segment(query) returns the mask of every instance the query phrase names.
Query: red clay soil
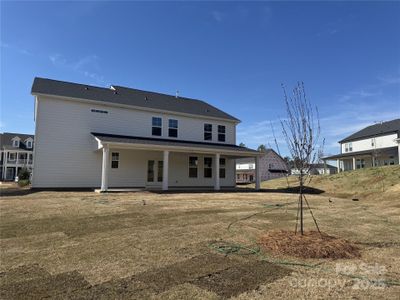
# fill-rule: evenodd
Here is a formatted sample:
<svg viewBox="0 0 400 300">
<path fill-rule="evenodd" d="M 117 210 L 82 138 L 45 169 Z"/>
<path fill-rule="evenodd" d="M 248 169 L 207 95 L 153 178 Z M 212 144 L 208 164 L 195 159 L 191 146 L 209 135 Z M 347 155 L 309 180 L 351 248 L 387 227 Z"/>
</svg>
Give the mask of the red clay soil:
<svg viewBox="0 0 400 300">
<path fill-rule="evenodd" d="M 299 233 L 296 234 L 291 231 L 280 231 L 270 231 L 260 237 L 259 244 L 266 250 L 279 255 L 286 255 L 303 258 L 327 258 L 336 259 L 361 257 L 359 249 L 346 240 L 338 238 L 322 233 L 322 235 L 316 231 L 311 231 L 305 232 L 303 236 Z"/>
</svg>

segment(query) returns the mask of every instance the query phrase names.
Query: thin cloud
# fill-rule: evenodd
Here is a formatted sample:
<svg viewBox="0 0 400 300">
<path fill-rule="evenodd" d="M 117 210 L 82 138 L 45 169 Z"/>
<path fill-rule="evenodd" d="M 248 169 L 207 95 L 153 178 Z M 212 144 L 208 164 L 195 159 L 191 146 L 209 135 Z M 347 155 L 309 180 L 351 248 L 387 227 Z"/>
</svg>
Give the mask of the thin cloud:
<svg viewBox="0 0 400 300">
<path fill-rule="evenodd" d="M 65 58 L 62 54 L 57 53 L 55 54 L 49 55 L 49 59 L 54 66 L 71 70 L 76 72 L 95 81 L 98 84 L 104 85 L 106 84 L 105 80 L 103 76 L 99 74 L 100 68 L 98 62 L 99 59 L 97 55 L 89 55 L 81 58 L 76 61 L 70 61 Z"/>
<path fill-rule="evenodd" d="M 2 41 L 1 46 L 2 48 L 11 50 L 20 54 L 28 56 L 33 56 L 33 53 L 24 48 L 19 46 L 6 43 L 3 43 Z"/>
<path fill-rule="evenodd" d="M 212 12 L 211 10 L 211 15 L 213 19 L 217 22 L 221 22 L 223 21 L 225 17 L 225 13 L 221 13 L 223 12 L 217 10 L 213 10 Z"/>
</svg>

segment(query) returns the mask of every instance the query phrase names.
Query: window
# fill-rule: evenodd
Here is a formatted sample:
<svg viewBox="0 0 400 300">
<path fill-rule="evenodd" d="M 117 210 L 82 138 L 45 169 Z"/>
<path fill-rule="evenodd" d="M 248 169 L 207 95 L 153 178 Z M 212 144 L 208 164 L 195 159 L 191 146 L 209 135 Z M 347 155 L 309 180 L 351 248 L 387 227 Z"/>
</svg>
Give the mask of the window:
<svg viewBox="0 0 400 300">
<path fill-rule="evenodd" d="M 371 139 L 371 146 L 374 147 L 375 145 L 375 139 L 373 139 L 375 138 Z"/>
<path fill-rule="evenodd" d="M 204 140 L 212 140 L 212 124 L 204 124 Z"/>
<path fill-rule="evenodd" d="M 158 174 L 157 178 L 158 182 L 162 182 L 163 180 L 163 161 L 158 161 L 158 172 L 157 176 Z"/>
<path fill-rule="evenodd" d="M 119 153 L 117 152 L 112 152 L 112 155 L 111 168 L 118 168 L 119 166 Z"/>
<path fill-rule="evenodd" d="M 365 168 L 365 160 L 363 159 L 357 159 L 356 162 L 356 169 L 360 169 Z"/>
<path fill-rule="evenodd" d="M 28 140 L 26 144 L 28 149 L 31 149 L 32 147 L 32 141 L 30 140 Z"/>
<path fill-rule="evenodd" d="M 147 179 L 148 182 L 153 182 L 154 180 L 154 160 L 149 160 L 148 162 Z"/>
<path fill-rule="evenodd" d="M 108 111 L 104 110 L 95 109 L 91 109 L 91 112 L 103 114 L 108 114 Z"/>
<path fill-rule="evenodd" d="M 152 135 L 159 136 L 163 135 L 162 134 L 162 119 L 159 117 L 153 117 L 152 120 Z"/>
<path fill-rule="evenodd" d="M 32 163 L 33 159 L 33 155 L 31 154 L 29 154 L 29 159 L 28 163 Z"/>
<path fill-rule="evenodd" d="M 219 177 L 221 178 L 225 178 L 226 174 L 226 159 L 224 158 L 220 158 L 220 162 Z"/>
<path fill-rule="evenodd" d="M 17 139 L 13 140 L 13 147 L 19 147 L 19 141 L 20 140 Z"/>
<path fill-rule="evenodd" d="M 225 142 L 225 135 L 226 127 L 222 125 L 218 125 L 218 141 L 223 142 Z"/>
<path fill-rule="evenodd" d="M 210 157 L 204 157 L 204 177 L 207 178 L 211 178 L 212 176 L 212 158 Z"/>
<path fill-rule="evenodd" d="M 16 159 L 16 153 L 9 153 L 9 159 L 7 160 L 11 161 L 15 161 Z"/>
<path fill-rule="evenodd" d="M 348 143 L 345 143 L 345 152 L 351 152 L 353 150 L 352 146 L 352 142 Z"/>
<path fill-rule="evenodd" d="M 168 133 L 169 137 L 178 137 L 178 120 L 170 119 L 169 120 L 169 128 Z"/>
<path fill-rule="evenodd" d="M 190 156 L 189 159 L 189 177 L 192 178 L 197 178 L 198 174 L 198 157 Z"/>
</svg>

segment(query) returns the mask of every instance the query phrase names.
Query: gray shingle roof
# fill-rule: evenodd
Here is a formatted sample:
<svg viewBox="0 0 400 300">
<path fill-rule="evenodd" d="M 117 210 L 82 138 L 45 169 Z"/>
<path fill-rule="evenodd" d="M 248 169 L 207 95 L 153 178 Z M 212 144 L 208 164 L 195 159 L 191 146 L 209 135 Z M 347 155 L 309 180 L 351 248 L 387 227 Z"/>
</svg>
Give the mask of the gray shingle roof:
<svg viewBox="0 0 400 300">
<path fill-rule="evenodd" d="M 31 92 L 34 94 L 42 94 L 91 100 L 116 104 L 128 105 L 136 107 L 147 108 L 194 115 L 223 119 L 239 122 L 238 119 L 201 100 L 192 99 L 183 97 L 179 97 L 153 92 L 146 91 L 113 85 L 112 88 L 107 88 L 54 80 L 35 77 Z"/>
<path fill-rule="evenodd" d="M 239 146 L 230 144 L 224 144 L 201 142 L 178 140 L 176 140 L 157 138 L 131 136 L 117 135 L 113 134 L 101 133 L 92 132 L 91 134 L 103 142 L 114 143 L 139 144 L 157 145 L 166 146 L 174 146 L 187 147 L 189 152 L 193 147 L 198 148 L 218 149 L 238 152 L 238 154 L 243 153 L 249 153 L 259 154 L 259 152 L 255 150 L 244 147 Z"/>
<path fill-rule="evenodd" d="M 372 155 L 374 152 L 378 154 L 381 153 L 396 153 L 398 148 L 397 146 L 393 146 L 395 147 L 380 148 L 376 149 L 366 150 L 355 152 L 348 152 L 340 154 L 323 157 L 323 159 L 330 160 L 334 159 L 349 158 L 361 155 Z"/>
<path fill-rule="evenodd" d="M 369 126 L 347 137 L 340 141 L 338 142 L 341 143 L 356 140 L 380 135 L 384 134 L 400 132 L 400 119 L 397 119 L 389 121 L 380 123 Z"/>
<path fill-rule="evenodd" d="M 26 149 L 25 140 L 29 138 L 29 137 L 33 139 L 34 139 L 34 135 L 27 134 L 15 133 L 3 132 L 5 133 L 0 133 L 0 148 L 3 149 Z M 17 136 L 21 139 L 19 148 L 16 148 L 12 146 L 12 139 Z M 28 149 L 29 150 L 33 150 L 33 146 L 31 149 Z"/>
</svg>

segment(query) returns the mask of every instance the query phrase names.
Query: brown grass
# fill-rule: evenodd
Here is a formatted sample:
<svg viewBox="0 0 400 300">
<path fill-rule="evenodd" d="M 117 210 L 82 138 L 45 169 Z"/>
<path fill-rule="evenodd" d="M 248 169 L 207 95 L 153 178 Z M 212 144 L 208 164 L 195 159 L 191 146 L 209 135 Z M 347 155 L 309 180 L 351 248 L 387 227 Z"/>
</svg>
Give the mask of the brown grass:
<svg viewBox="0 0 400 300">
<path fill-rule="evenodd" d="M 292 278 L 337 278 L 334 261 L 321 259 L 311 259 L 312 263 L 322 263 L 325 273 L 319 274 L 317 269 L 305 268 L 301 266 L 280 264 L 282 260 L 309 263 L 309 259 L 295 259 L 286 255 L 277 257 L 273 251 L 262 250 L 257 256 L 247 252 L 234 252 L 228 255 L 219 254 L 210 244 L 215 241 L 225 244 L 243 245 L 252 249 L 257 249 L 256 243 L 261 235 L 272 230 L 293 230 L 296 218 L 296 195 L 280 193 L 200 193 L 160 194 L 146 193 L 96 194 L 92 192 L 30 192 L 20 195 L 2 193 L 0 200 L 0 283 L 1 299 L 35 298 L 46 297 L 56 298 L 169 299 L 222 299 L 230 297 L 243 299 L 294 298 L 380 298 L 384 294 L 387 299 L 399 295 L 399 287 L 390 286 L 383 290 L 354 290 L 351 283 L 328 293 L 326 289 L 313 288 L 295 289 L 290 285 Z M 399 239 L 400 211 L 398 189 L 394 184 L 385 191 L 356 202 L 334 196 L 316 195 L 307 196 L 321 229 L 331 235 L 348 240 L 359 247 L 362 257 L 350 260 L 355 264 L 379 264 L 386 267 L 386 279 L 400 281 Z M 305 213 L 305 230 L 314 229 L 313 220 Z"/>
<path fill-rule="evenodd" d="M 296 234 L 292 231 L 279 230 L 281 231 L 270 231 L 261 236 L 259 242 L 267 251 L 271 251 L 279 255 L 288 255 L 303 258 L 321 258 L 342 259 L 357 258 L 361 257 L 359 248 L 346 240 L 315 231 L 306 231 L 303 236 L 299 233 Z"/>
</svg>

